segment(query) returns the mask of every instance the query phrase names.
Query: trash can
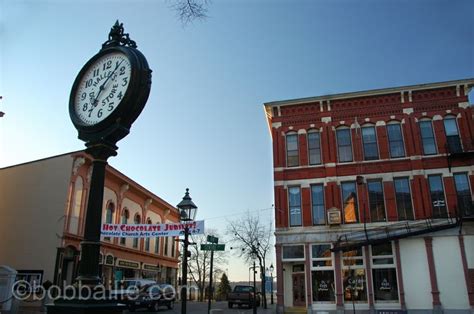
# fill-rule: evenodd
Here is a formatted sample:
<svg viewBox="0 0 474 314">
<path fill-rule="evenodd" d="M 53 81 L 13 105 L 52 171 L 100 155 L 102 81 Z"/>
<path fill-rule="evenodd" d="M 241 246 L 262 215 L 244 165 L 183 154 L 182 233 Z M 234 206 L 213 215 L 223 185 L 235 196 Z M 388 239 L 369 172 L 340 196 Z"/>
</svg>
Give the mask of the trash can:
<svg viewBox="0 0 474 314">
<path fill-rule="evenodd" d="M 12 300 L 13 296 L 12 289 L 16 279 L 17 271 L 12 268 L 5 265 L 0 265 L 0 311 L 10 311 L 12 306 Z"/>
</svg>

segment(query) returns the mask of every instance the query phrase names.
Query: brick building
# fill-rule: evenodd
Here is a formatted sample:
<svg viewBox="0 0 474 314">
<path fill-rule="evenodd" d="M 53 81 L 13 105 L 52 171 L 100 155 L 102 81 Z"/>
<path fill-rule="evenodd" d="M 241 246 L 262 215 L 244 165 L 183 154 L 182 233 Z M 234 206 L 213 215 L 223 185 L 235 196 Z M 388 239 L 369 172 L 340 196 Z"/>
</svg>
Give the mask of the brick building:
<svg viewBox="0 0 474 314">
<path fill-rule="evenodd" d="M 277 300 L 279 313 L 298 306 L 309 312 L 372 312 L 384 310 L 432 313 L 436 311 L 470 313 L 474 307 L 474 222 L 473 196 L 474 182 L 474 111 L 468 100 L 468 94 L 474 84 L 474 79 L 460 80 L 271 102 L 264 104 L 273 144 L 277 275 Z"/>
<path fill-rule="evenodd" d="M 83 238 L 89 186 L 92 167 L 91 158 L 86 153 L 79 151 L 0 169 L 0 264 L 5 264 L 18 270 L 21 277 L 31 282 L 53 281 L 56 285 L 71 284 L 77 275 L 80 252 L 80 243 Z M 102 238 L 100 252 L 101 273 L 105 287 L 113 287 L 114 282 L 122 279 L 147 278 L 176 285 L 179 249 L 173 237 L 139 239 L 135 238 Z M 102 221 L 110 223 L 154 223 L 168 223 L 179 222 L 179 216 L 176 208 L 108 164 L 106 169 L 103 205 Z"/>
</svg>

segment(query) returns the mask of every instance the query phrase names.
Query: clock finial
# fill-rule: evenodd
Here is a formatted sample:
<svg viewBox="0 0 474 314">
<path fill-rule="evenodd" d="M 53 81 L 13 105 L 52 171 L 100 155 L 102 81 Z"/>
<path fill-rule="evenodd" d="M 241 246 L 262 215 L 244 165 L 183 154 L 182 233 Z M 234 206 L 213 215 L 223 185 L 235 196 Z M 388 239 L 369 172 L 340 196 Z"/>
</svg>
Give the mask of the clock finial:
<svg viewBox="0 0 474 314">
<path fill-rule="evenodd" d="M 137 48 L 135 41 L 131 40 L 128 33 L 124 33 L 124 29 L 123 24 L 116 20 L 115 24 L 114 24 L 109 33 L 108 39 L 102 46 L 103 49 L 108 47 L 117 46 L 128 46 L 132 48 Z"/>
</svg>

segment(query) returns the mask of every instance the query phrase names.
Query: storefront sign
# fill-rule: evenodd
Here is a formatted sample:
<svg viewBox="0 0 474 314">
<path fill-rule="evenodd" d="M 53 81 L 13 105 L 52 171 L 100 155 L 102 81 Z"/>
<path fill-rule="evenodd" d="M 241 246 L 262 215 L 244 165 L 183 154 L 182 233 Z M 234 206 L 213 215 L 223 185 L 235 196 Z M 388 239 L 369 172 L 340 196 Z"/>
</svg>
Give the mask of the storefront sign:
<svg viewBox="0 0 474 314">
<path fill-rule="evenodd" d="M 184 230 L 187 226 L 191 234 L 204 234 L 204 221 L 194 221 L 189 223 L 176 223 L 154 224 L 102 224 L 101 235 L 107 237 L 136 238 L 159 237 L 169 237 L 184 235 Z"/>
<path fill-rule="evenodd" d="M 334 207 L 327 211 L 328 220 L 328 224 L 331 225 L 337 225 L 341 224 L 341 214 L 340 210 Z"/>
<path fill-rule="evenodd" d="M 328 284 L 324 281 L 320 281 L 320 282 L 319 286 L 318 291 L 326 291 L 330 290 L 328 288 Z"/>
<path fill-rule="evenodd" d="M 140 267 L 140 263 L 132 261 L 118 259 L 116 265 L 118 267 L 130 268 L 135 269 L 139 269 Z"/>
<path fill-rule="evenodd" d="M 142 269 L 144 270 L 158 272 L 160 271 L 160 268 L 158 266 L 149 264 L 143 264 Z"/>
</svg>

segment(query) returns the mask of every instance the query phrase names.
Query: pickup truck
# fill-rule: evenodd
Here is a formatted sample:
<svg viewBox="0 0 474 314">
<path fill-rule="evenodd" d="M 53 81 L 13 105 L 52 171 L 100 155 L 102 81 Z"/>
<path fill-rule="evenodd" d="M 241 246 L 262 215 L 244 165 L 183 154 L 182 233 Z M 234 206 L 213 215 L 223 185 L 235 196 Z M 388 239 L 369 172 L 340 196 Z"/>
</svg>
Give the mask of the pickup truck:
<svg viewBox="0 0 474 314">
<path fill-rule="evenodd" d="M 254 302 L 258 307 L 260 304 L 260 297 L 259 293 L 255 294 L 253 286 L 236 285 L 233 290 L 227 297 L 228 303 L 228 308 L 232 308 L 235 303 L 240 307 L 244 304 L 249 307 L 253 307 Z"/>
</svg>

